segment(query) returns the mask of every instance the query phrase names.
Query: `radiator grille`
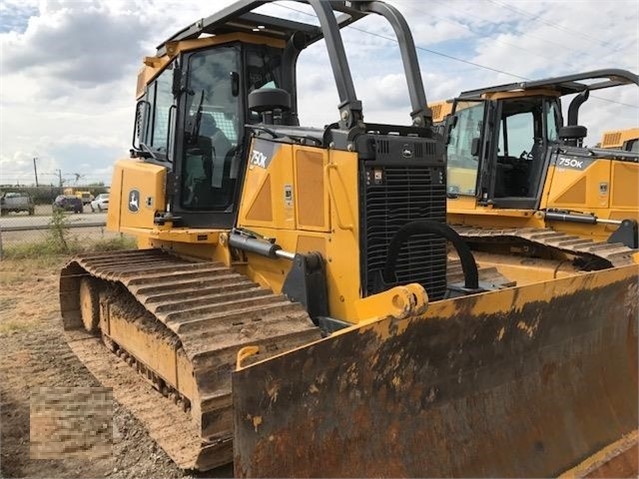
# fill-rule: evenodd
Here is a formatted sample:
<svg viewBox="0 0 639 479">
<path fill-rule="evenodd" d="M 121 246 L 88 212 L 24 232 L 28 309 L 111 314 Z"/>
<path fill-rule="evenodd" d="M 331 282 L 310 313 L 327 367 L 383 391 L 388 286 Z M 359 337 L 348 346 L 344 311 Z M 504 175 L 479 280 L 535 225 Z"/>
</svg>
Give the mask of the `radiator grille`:
<svg viewBox="0 0 639 479">
<path fill-rule="evenodd" d="M 381 288 L 379 283 L 386 259 L 389 244 L 396 232 L 404 225 L 414 220 L 425 219 L 445 222 L 446 206 L 446 190 L 443 169 L 438 167 L 418 165 L 404 166 L 395 166 L 367 167 L 365 173 L 364 232 L 365 237 L 364 246 L 365 252 L 363 256 L 364 290 L 365 295 L 375 294 Z M 399 255 L 396 268 L 397 283 L 385 287 L 416 282 L 424 286 L 431 300 L 442 299 L 446 290 L 446 242 L 441 237 L 430 234 L 420 234 L 411 237 L 403 246 Z"/>
<path fill-rule="evenodd" d="M 621 132 L 615 132 L 611 133 L 606 133 L 603 140 L 602 145 L 603 147 L 620 146 L 621 146 Z"/>
</svg>

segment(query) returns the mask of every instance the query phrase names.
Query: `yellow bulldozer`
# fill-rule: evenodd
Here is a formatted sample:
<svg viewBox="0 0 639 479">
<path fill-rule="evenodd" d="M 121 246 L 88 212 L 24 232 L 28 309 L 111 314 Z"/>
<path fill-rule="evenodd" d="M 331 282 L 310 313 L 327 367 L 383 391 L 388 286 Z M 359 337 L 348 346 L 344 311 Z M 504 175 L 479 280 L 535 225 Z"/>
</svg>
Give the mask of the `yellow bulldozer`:
<svg viewBox="0 0 639 479">
<path fill-rule="evenodd" d="M 113 388 L 115 398 L 137 416 L 161 447 L 183 468 L 207 470 L 233 462 L 235 474 L 242 477 L 325 476 L 532 476 L 636 473 L 637 399 L 637 269 L 632 248 L 616 251 L 615 261 L 597 271 L 553 257 L 532 259 L 505 249 L 478 264 L 466 241 L 446 223 L 447 200 L 445 142 L 433 127 L 411 33 L 399 10 L 385 3 L 307 0 L 317 19 L 316 25 L 255 12 L 265 1 L 241 1 L 180 30 L 147 58 L 139 75 L 131 157 L 115 163 L 107 227 L 138 237 L 138 250 L 84 255 L 74 258 L 60 273 L 60 299 L 63 322 L 71 348 L 103 384 Z M 369 15 L 383 16 L 397 36 L 411 103 L 408 125 L 366 123 L 354 85 L 340 30 Z M 339 97 L 335 122 L 320 129 L 300 125 L 297 106 L 296 64 L 299 53 L 319 40 L 325 43 Z"/>
<path fill-rule="evenodd" d="M 487 250 L 502 248 L 527 249 L 532 256 L 577 255 L 578 259 L 589 262 L 592 269 L 612 265 L 617 252 L 623 255 L 626 247 L 636 250 L 639 245 L 637 225 L 639 218 L 639 154 L 610 147 L 624 145 L 620 134 L 607 135 L 606 149 L 582 146 L 588 128 L 578 125 L 578 110 L 593 91 L 627 85 L 638 85 L 637 75 L 623 70 L 611 69 L 594 71 L 540 80 L 495 86 L 464 92 L 455 101 L 436 102 L 434 120 L 447 136 L 448 182 L 448 220 L 463 237 L 475 247 Z M 561 97 L 575 95 L 569 106 L 566 122 L 562 114 Z M 628 139 L 632 137 L 632 130 L 627 130 Z"/>
</svg>

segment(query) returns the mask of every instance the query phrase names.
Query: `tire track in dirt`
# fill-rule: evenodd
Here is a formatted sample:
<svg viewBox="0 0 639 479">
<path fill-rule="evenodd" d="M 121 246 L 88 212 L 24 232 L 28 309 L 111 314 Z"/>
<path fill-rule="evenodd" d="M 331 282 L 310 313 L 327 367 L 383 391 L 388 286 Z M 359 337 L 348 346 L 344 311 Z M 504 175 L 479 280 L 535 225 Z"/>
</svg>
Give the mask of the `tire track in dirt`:
<svg viewBox="0 0 639 479">
<path fill-rule="evenodd" d="M 149 436 L 143 426 L 116 400 L 113 404 L 113 459 L 84 460 L 70 457 L 55 459 L 31 459 L 30 454 L 30 394 L 42 387 L 99 387 L 99 382 L 75 356 L 65 341 L 58 310 L 57 273 L 65 259 L 56 264 L 42 266 L 41 261 L 0 261 L 0 275 L 3 279 L 0 291 L 0 349 L 3 353 L 0 367 L 0 476 L 40 478 L 101 477 L 125 478 L 158 477 L 165 478 L 176 477 L 193 478 L 177 467 Z"/>
</svg>

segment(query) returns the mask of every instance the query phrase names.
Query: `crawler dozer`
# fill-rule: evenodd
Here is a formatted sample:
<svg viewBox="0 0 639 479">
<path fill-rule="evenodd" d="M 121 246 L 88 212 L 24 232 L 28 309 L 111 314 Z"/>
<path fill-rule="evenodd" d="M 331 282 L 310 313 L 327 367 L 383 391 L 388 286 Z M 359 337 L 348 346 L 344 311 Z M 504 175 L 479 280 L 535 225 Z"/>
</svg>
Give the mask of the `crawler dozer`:
<svg viewBox="0 0 639 479">
<path fill-rule="evenodd" d="M 613 267 L 594 272 L 553 258 L 525 259 L 507 252 L 479 266 L 465 241 L 446 224 L 446 164 L 443 138 L 433 128 L 412 36 L 404 18 L 393 6 L 380 2 L 308 1 L 319 25 L 269 16 L 254 10 L 266 2 L 243 0 L 182 30 L 160 45 L 139 73 L 131 157 L 115 163 L 107 224 L 110 229 L 137 236 L 139 250 L 76 256 L 61 272 L 60 295 L 62 318 L 70 346 L 102 383 L 113 388 L 114 396 L 140 419 L 157 442 L 182 468 L 211 469 L 233 462 L 236 476 L 388 476 L 499 475 L 544 476 L 614 467 L 633 468 L 632 446 L 637 420 L 637 268 L 630 250 L 619 256 Z M 354 86 L 340 31 L 371 13 L 386 18 L 397 37 L 411 102 L 410 125 L 367 124 Z M 296 60 L 305 48 L 323 39 L 340 100 L 335 123 L 319 128 L 301 126 L 297 113 Z"/>
<path fill-rule="evenodd" d="M 495 86 L 464 92 L 456 100 L 435 103 L 435 121 L 447 136 L 448 184 L 448 221 L 476 249 L 491 251 L 502 248 L 524 250 L 533 256 L 551 256 L 586 262 L 591 270 L 614 265 L 616 254 L 638 249 L 639 193 L 639 155 L 631 150 L 611 149 L 614 135 L 608 135 L 607 149 L 584 147 L 583 142 L 588 128 L 578 125 L 578 110 L 593 91 L 629 85 L 638 85 L 637 75 L 627 71 L 611 69 L 594 71 L 527 82 Z M 561 97 L 575 94 L 568 108 L 567 120 L 563 119 Z M 618 133 L 616 146 L 624 146 Z"/>
</svg>

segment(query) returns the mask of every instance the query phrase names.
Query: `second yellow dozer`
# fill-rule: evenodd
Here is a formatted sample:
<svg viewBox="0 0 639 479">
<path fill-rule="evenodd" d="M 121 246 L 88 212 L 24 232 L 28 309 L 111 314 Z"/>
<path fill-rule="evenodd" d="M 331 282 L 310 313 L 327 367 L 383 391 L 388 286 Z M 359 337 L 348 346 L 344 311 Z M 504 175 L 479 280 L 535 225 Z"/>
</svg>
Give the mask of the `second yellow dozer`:
<svg viewBox="0 0 639 479">
<path fill-rule="evenodd" d="M 150 435 L 184 469 L 211 469 L 233 462 L 236 476 L 269 477 L 294 476 L 543 476 L 635 470 L 631 446 L 637 423 L 637 266 L 631 249 L 598 272 L 553 258 L 527 258 L 505 251 L 478 265 L 466 242 L 446 224 L 446 170 L 444 141 L 433 129 L 411 32 L 398 10 L 382 2 L 309 2 L 318 25 L 269 16 L 254 10 L 266 2 L 241 1 L 184 29 L 160 45 L 155 56 L 146 57 L 138 81 L 136 113 L 131 158 L 116 162 L 110 194 L 108 228 L 138 237 L 139 250 L 81 255 L 64 267 L 60 279 L 61 311 L 70 346 L 98 379 L 148 428 Z M 365 123 L 341 37 L 341 29 L 372 13 L 383 16 L 397 35 L 411 102 L 411 126 Z M 340 100 L 337 121 L 321 129 L 300 126 L 297 114 L 296 60 L 305 47 L 324 40 Z"/>
<path fill-rule="evenodd" d="M 608 69 L 525 82 L 495 86 L 464 92 L 453 101 L 440 102 L 433 106 L 437 114 L 435 121 L 447 136 L 448 182 L 448 220 L 475 250 L 493 251 L 505 249 L 538 257 L 549 256 L 581 261 L 590 270 L 614 265 L 617 255 L 623 259 L 628 249 L 636 251 L 639 246 L 638 222 L 639 218 L 639 154 L 628 149 L 612 148 L 613 136 L 618 140 L 617 147 L 623 146 L 620 133 L 608 135 L 607 149 L 582 146 L 588 128 L 578 125 L 578 110 L 593 91 L 616 87 L 639 85 L 638 75 L 624 70 Z M 575 94 L 564 122 L 561 103 L 562 96 Z M 625 132 L 625 140 L 631 140 L 633 132 L 632 128 Z"/>
</svg>

